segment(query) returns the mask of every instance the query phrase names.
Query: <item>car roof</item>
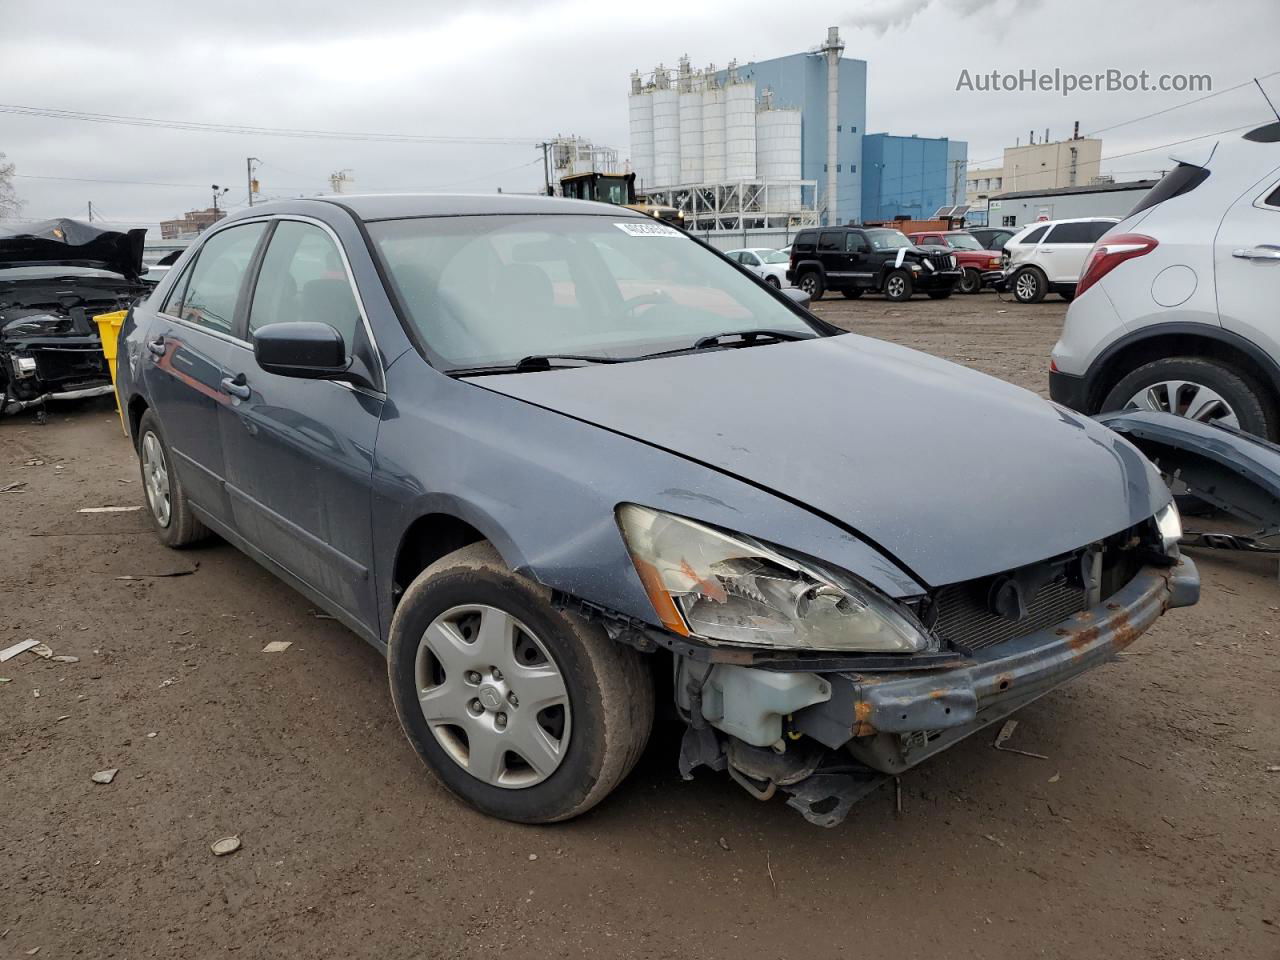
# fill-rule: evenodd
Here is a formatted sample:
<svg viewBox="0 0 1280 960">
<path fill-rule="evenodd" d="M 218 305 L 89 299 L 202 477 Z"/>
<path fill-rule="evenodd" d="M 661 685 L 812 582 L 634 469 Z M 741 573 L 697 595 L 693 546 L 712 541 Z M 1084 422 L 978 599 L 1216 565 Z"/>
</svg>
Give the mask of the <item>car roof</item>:
<svg viewBox="0 0 1280 960">
<path fill-rule="evenodd" d="M 629 219 L 650 219 L 644 214 L 613 204 L 538 195 L 497 194 L 343 194 L 322 196 L 257 205 L 242 212 L 255 216 L 295 211 L 299 203 L 321 203 L 341 206 L 363 221 L 420 217 L 487 215 L 569 214 L 610 216 Z"/>
</svg>

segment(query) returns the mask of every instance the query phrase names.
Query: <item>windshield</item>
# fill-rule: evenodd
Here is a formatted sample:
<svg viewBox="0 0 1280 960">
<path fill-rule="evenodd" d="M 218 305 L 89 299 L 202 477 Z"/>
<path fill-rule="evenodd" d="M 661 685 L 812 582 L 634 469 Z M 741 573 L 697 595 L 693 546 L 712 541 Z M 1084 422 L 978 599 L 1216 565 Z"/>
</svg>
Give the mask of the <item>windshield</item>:
<svg viewBox="0 0 1280 960">
<path fill-rule="evenodd" d="M 978 241 L 970 235 L 966 234 L 947 234 L 948 245 L 955 249 L 979 251 L 984 249 Z"/>
<path fill-rule="evenodd" d="M 430 351 L 449 369 L 512 364 L 532 355 L 579 355 L 625 359 L 664 350 L 689 348 L 702 337 L 761 328 L 811 336 L 815 331 L 803 318 L 725 261 L 675 229 L 653 221 L 599 216 L 512 215 L 418 218 L 369 223 L 369 231 L 412 322 Z"/>
<path fill-rule="evenodd" d="M 911 242 L 901 231 L 890 229 L 874 229 L 865 231 L 871 246 L 876 250 L 891 250 L 913 246 Z"/>
<path fill-rule="evenodd" d="M 36 280 L 57 278 L 64 279 L 104 279 L 119 281 L 125 278 L 120 274 L 103 269 L 62 264 L 50 264 L 10 266 L 0 262 L 0 281 Z"/>
<path fill-rule="evenodd" d="M 781 251 L 761 251 L 760 256 L 764 263 L 769 264 L 789 263 L 789 256 Z"/>
</svg>

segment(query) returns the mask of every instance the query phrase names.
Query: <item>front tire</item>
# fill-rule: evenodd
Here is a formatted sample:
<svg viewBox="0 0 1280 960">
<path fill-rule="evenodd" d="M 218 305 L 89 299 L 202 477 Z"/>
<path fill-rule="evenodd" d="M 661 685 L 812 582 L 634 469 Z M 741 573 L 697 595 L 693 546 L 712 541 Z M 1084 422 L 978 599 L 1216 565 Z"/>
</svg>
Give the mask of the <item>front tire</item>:
<svg viewBox="0 0 1280 960">
<path fill-rule="evenodd" d="M 903 270 L 894 270 L 888 274 L 884 282 L 884 294 L 889 301 L 898 302 L 909 300 L 912 294 L 912 281 L 908 272 Z"/>
<path fill-rule="evenodd" d="M 452 793 L 487 815 L 523 823 L 546 823 L 569 819 L 595 806 L 621 782 L 641 755 L 653 722 L 654 700 L 651 677 L 639 653 L 610 639 L 601 626 L 551 606 L 549 590 L 508 570 L 491 544 L 482 542 L 460 549 L 429 566 L 410 586 L 398 604 L 390 629 L 388 672 L 393 701 L 403 730 L 422 760 Z"/>
<path fill-rule="evenodd" d="M 766 282 L 774 288 L 777 289 L 781 289 L 781 283 L 777 276 L 769 275 L 771 276 L 766 277 Z"/>
<path fill-rule="evenodd" d="M 810 270 L 800 276 L 798 285 L 802 291 L 809 295 L 811 302 L 821 300 L 826 290 L 824 280 L 821 274 L 815 270 Z"/>
<path fill-rule="evenodd" d="M 142 416 L 138 424 L 137 447 L 144 494 L 153 528 L 161 542 L 172 548 L 181 548 L 207 538 L 209 531 L 194 515 L 174 465 L 173 458 L 158 419 L 149 409 Z"/>
<path fill-rule="evenodd" d="M 1015 273 L 1009 283 L 1017 303 L 1032 304 L 1040 303 L 1044 298 L 1047 292 L 1047 279 L 1041 271 L 1034 267 L 1024 267 Z"/>
<path fill-rule="evenodd" d="M 960 281 L 958 287 L 959 292 L 967 295 L 972 294 L 976 294 L 981 290 L 982 282 L 981 275 L 976 269 L 966 268 Z"/>
</svg>

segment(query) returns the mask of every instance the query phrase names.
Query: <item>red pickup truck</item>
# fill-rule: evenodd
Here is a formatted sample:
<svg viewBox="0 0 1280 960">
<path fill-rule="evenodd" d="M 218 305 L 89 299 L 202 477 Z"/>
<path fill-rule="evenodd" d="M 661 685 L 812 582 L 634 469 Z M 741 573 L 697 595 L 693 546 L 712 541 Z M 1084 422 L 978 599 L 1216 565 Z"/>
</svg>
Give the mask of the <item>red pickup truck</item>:
<svg viewBox="0 0 1280 960">
<path fill-rule="evenodd" d="M 945 247 L 956 256 L 957 265 L 963 269 L 963 276 L 956 288 L 961 293 L 970 294 L 979 292 L 984 284 L 984 274 L 1001 269 L 1001 253 L 997 251 L 984 249 L 977 239 L 966 231 L 953 230 L 949 231 L 930 231 L 910 233 L 908 237 L 916 246 L 936 246 Z"/>
</svg>

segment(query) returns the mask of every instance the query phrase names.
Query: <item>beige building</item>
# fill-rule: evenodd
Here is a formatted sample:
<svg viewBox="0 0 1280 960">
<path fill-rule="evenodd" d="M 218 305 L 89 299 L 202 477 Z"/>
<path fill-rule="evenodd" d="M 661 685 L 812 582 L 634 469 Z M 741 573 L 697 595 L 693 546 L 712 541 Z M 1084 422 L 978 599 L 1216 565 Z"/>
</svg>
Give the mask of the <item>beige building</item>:
<svg viewBox="0 0 1280 960">
<path fill-rule="evenodd" d="M 966 178 L 965 202 L 976 211 L 986 211 L 988 197 L 996 194 L 1088 185 L 1100 176 L 1102 140 L 1093 138 L 1076 138 L 1061 141 L 1004 148 L 1002 166 L 969 171 Z"/>
</svg>

